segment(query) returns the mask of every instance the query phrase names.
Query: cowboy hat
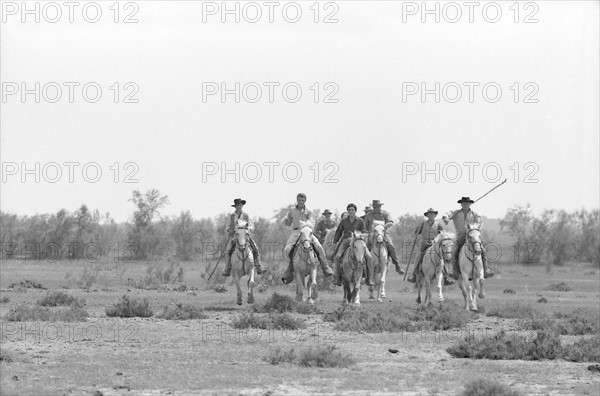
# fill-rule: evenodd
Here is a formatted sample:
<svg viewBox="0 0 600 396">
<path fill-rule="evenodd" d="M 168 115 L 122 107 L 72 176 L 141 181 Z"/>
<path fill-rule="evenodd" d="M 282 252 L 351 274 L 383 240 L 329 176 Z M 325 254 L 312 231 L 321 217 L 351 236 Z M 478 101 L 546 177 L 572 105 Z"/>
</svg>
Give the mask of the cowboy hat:
<svg viewBox="0 0 600 396">
<path fill-rule="evenodd" d="M 383 205 L 383 202 L 380 202 L 380 200 L 373 200 L 372 202 L 372 206 L 379 205 Z"/>
<path fill-rule="evenodd" d="M 364 212 L 367 213 L 373 209 L 372 206 L 368 205 L 366 207 L 365 205 Z"/>
<path fill-rule="evenodd" d="M 429 208 L 424 214 L 424 216 L 426 216 L 430 213 L 434 213 L 436 216 L 438 213 L 438 211 L 436 211 L 432 208 Z"/>
<path fill-rule="evenodd" d="M 327 215 L 331 215 L 332 213 L 332 212 L 328 210 L 330 209 L 325 209 L 324 213 L 323 211 L 323 216 Z"/>
<path fill-rule="evenodd" d="M 464 203 L 462 202 L 474 203 L 474 201 L 468 197 L 462 197 L 461 199 L 456 202 L 459 203 Z"/>
<path fill-rule="evenodd" d="M 240 198 L 236 198 L 235 200 L 234 198 L 234 204 L 230 206 L 234 207 L 238 205 L 239 204 L 245 205 L 246 204 L 246 200 L 244 200 Z"/>
</svg>

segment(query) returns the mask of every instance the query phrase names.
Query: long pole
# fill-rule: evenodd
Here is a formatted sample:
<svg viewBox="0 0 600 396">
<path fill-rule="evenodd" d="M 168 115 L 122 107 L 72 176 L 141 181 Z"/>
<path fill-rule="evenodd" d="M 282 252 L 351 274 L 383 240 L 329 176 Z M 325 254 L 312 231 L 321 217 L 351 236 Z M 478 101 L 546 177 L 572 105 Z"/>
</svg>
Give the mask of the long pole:
<svg viewBox="0 0 600 396">
<path fill-rule="evenodd" d="M 413 243 L 411 251 L 407 265 L 403 280 L 406 280 L 407 275 L 410 264 L 414 250 L 419 234 L 417 234 Z"/>
<path fill-rule="evenodd" d="M 213 269 L 207 281 L 207 283 L 211 279 L 223 256 L 231 238 L 231 236 L 229 236 L 226 243 L 222 253 L 217 263 Z"/>
<path fill-rule="evenodd" d="M 507 180 L 506 178 L 503 182 L 496 186 L 486 193 L 480 197 L 476 200 L 473 202 L 476 202 L 480 200 L 490 193 L 494 190 L 502 185 L 507 182 Z"/>
</svg>

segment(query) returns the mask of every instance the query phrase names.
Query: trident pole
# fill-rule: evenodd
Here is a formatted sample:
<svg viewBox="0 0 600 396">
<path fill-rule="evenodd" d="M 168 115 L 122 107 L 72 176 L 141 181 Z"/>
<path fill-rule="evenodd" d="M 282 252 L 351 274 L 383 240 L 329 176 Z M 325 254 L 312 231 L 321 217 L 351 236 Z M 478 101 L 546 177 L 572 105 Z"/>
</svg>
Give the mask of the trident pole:
<svg viewBox="0 0 600 396">
<path fill-rule="evenodd" d="M 222 253 L 220 257 L 212 271 L 207 281 L 208 282 L 209 282 L 213 275 L 220 262 L 223 257 L 224 254 L 227 249 L 227 247 L 231 238 L 231 236 L 229 236 L 226 243 Z"/>
</svg>

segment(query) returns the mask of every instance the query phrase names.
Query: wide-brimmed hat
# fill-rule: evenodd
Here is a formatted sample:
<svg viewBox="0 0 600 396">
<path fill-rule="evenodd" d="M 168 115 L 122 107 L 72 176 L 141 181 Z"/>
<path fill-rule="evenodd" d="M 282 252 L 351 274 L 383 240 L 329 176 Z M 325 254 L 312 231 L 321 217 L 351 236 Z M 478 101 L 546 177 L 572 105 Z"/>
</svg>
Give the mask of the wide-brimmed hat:
<svg viewBox="0 0 600 396">
<path fill-rule="evenodd" d="M 383 205 L 384 203 L 379 200 L 373 200 L 372 202 L 372 206 L 379 205 Z"/>
<path fill-rule="evenodd" d="M 429 208 L 424 214 L 424 216 L 426 216 L 430 213 L 434 213 L 436 216 L 438 213 L 438 211 L 436 211 L 432 208 Z"/>
<path fill-rule="evenodd" d="M 462 202 L 474 203 L 474 201 L 468 197 L 462 197 L 461 199 L 456 202 L 459 203 L 464 203 Z"/>
<path fill-rule="evenodd" d="M 246 204 L 246 200 L 244 200 L 240 198 L 236 198 L 235 200 L 234 198 L 234 204 L 230 206 L 234 207 L 238 205 L 239 204 L 245 205 Z"/>
<path fill-rule="evenodd" d="M 330 209 L 325 209 L 325 211 L 323 213 L 324 217 L 326 215 L 331 215 L 332 213 L 332 212 L 328 210 Z"/>
<path fill-rule="evenodd" d="M 364 212 L 367 213 L 368 213 L 368 212 L 373 210 L 372 206 L 368 205 L 366 207 L 365 205 Z"/>
</svg>

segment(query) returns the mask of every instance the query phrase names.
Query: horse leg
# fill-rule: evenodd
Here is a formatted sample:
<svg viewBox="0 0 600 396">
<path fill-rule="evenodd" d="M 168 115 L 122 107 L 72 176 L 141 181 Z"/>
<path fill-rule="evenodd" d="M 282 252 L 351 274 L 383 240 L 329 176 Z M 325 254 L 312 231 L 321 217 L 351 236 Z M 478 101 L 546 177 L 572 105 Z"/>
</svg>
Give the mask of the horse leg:
<svg viewBox="0 0 600 396">
<path fill-rule="evenodd" d="M 441 267 L 437 274 L 437 280 L 438 298 L 438 302 L 443 302 L 444 300 L 444 298 L 442 292 L 443 272 L 443 267 Z M 442 262 L 442 266 L 443 266 L 443 263 Z"/>
<path fill-rule="evenodd" d="M 484 285 L 485 281 L 483 273 L 483 269 L 481 269 L 480 274 L 478 281 L 479 297 L 480 299 L 484 299 L 485 297 Z"/>
<path fill-rule="evenodd" d="M 300 270 L 295 270 L 294 272 L 295 276 L 296 288 L 296 301 L 301 302 L 303 297 L 303 278 L 301 274 L 300 275 Z"/>
<path fill-rule="evenodd" d="M 420 275 L 416 274 L 417 279 L 417 283 L 418 295 L 416 300 L 417 304 L 421 304 L 422 300 L 421 298 L 421 294 L 423 286 L 423 281 L 424 280 L 420 279 Z"/>
<path fill-rule="evenodd" d="M 379 289 L 380 291 L 378 301 L 382 301 L 382 299 L 386 298 L 385 285 L 388 269 L 387 260 L 386 263 L 381 265 L 381 270 L 380 285 Z"/>
<path fill-rule="evenodd" d="M 350 302 L 350 293 L 349 282 L 345 279 L 343 279 L 343 285 L 344 293 L 343 300 L 343 304 L 346 305 Z"/>
<path fill-rule="evenodd" d="M 234 280 L 236 285 L 237 291 L 237 302 L 236 300 L 237 305 L 242 305 L 243 298 L 242 297 L 242 291 L 240 283 L 240 277 L 236 269 L 236 272 L 234 276 Z"/>
<path fill-rule="evenodd" d="M 254 288 L 255 284 L 256 286 L 255 279 L 255 269 L 254 265 L 250 264 L 251 265 L 251 269 L 249 271 L 249 278 L 248 283 L 249 287 Z"/>
<path fill-rule="evenodd" d="M 464 299 L 465 304 L 465 308 L 468 312 L 469 308 L 469 301 L 470 297 L 468 293 L 468 280 L 465 281 L 465 277 L 461 274 L 460 273 L 459 282 L 459 286 L 462 292 Z"/>
<path fill-rule="evenodd" d="M 249 280 L 248 281 L 248 297 L 247 301 L 249 304 L 253 304 L 255 301 L 253 293 L 253 290 L 255 286 L 255 282 L 253 281 L 254 275 L 254 268 L 252 268 Z"/>
<path fill-rule="evenodd" d="M 310 276 L 310 281 L 311 279 L 310 285 L 308 291 L 308 297 L 309 295 L 308 302 L 310 304 L 314 304 L 314 299 L 313 294 L 317 287 L 316 279 L 317 273 L 316 267 L 311 271 Z"/>
</svg>

